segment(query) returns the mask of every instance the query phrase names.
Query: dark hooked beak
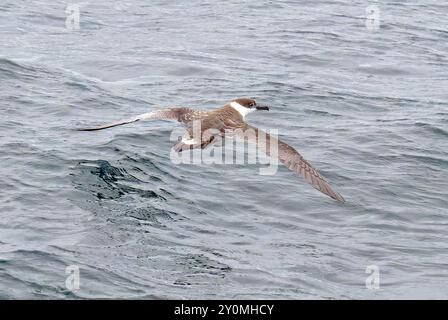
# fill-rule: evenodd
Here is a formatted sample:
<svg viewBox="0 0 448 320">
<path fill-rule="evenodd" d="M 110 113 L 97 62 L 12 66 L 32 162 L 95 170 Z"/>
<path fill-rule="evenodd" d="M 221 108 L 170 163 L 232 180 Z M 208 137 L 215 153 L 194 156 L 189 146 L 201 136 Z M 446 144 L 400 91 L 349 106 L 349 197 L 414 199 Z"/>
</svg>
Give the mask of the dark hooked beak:
<svg viewBox="0 0 448 320">
<path fill-rule="evenodd" d="M 256 106 L 256 110 L 264 110 L 269 111 L 269 107 L 268 106 L 258 105 Z"/>
</svg>

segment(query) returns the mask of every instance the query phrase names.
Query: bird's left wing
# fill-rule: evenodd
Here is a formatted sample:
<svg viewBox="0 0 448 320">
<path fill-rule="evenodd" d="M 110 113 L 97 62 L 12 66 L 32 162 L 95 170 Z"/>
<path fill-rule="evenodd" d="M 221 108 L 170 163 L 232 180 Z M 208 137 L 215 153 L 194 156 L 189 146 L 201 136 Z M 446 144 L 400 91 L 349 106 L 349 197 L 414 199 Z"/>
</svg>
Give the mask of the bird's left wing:
<svg viewBox="0 0 448 320">
<path fill-rule="evenodd" d="M 244 130 L 238 130 L 238 136 L 247 138 L 249 142 L 256 143 L 258 148 L 270 156 L 274 156 L 275 152 L 278 159 L 292 171 L 300 175 L 310 184 L 316 189 L 329 196 L 339 202 L 345 202 L 344 198 L 330 186 L 329 182 L 306 160 L 294 148 L 260 129 L 248 125 Z M 252 130 L 255 134 L 247 134 L 248 130 Z"/>
</svg>

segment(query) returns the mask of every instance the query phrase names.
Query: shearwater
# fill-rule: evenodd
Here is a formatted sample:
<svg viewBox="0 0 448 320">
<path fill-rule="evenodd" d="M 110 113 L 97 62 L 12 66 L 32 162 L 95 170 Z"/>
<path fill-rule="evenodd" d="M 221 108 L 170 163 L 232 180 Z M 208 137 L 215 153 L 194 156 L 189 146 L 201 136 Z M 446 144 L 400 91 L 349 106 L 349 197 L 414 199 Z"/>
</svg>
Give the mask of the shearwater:
<svg viewBox="0 0 448 320">
<path fill-rule="evenodd" d="M 329 182 L 299 153 L 292 147 L 286 143 L 272 136 L 260 129 L 249 125 L 245 120 L 246 115 L 256 110 L 269 110 L 269 107 L 257 104 L 254 99 L 246 98 L 238 98 L 217 109 L 211 111 L 194 109 L 186 107 L 171 107 L 139 115 L 129 119 L 114 122 L 91 128 L 77 129 L 81 131 L 95 131 L 131 123 L 144 120 L 172 120 L 177 121 L 186 126 L 187 131 L 184 137 L 173 146 L 174 150 L 178 152 L 199 148 L 203 149 L 215 142 L 216 139 L 231 134 L 236 134 L 249 138 L 249 142 L 256 143 L 258 148 L 262 149 L 268 156 L 276 156 L 288 168 L 302 177 L 316 189 L 329 196 L 339 202 L 345 202 L 344 198 L 330 186 Z M 271 151 L 270 145 L 275 143 L 278 148 L 275 155 Z M 195 134 L 194 123 L 199 123 L 200 130 L 199 134 Z M 243 135 L 249 130 L 253 131 L 255 135 Z M 261 135 L 264 139 L 258 139 Z"/>
</svg>

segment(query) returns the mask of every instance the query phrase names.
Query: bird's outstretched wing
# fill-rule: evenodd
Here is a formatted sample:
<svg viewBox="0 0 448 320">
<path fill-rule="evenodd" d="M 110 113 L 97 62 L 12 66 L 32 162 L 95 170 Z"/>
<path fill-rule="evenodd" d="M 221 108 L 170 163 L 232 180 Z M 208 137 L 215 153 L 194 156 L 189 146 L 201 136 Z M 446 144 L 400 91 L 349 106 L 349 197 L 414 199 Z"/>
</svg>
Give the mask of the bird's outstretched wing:
<svg viewBox="0 0 448 320">
<path fill-rule="evenodd" d="M 122 120 L 110 123 L 95 127 L 89 128 L 85 128 L 75 129 L 78 131 L 95 131 L 113 127 L 131 123 L 139 121 L 148 120 L 174 120 L 182 123 L 188 126 L 192 121 L 199 118 L 207 113 L 207 111 L 197 110 L 189 108 L 181 107 L 174 107 L 155 111 L 139 115 L 132 118 Z"/>
<path fill-rule="evenodd" d="M 274 153 L 277 153 L 278 159 L 292 171 L 300 175 L 301 176 L 316 189 L 329 196 L 339 202 L 345 202 L 344 198 L 339 193 L 332 189 L 328 181 L 306 160 L 294 148 L 278 139 L 277 139 L 260 129 L 248 125 L 245 129 L 237 132 L 240 137 L 246 137 L 249 142 L 256 143 L 258 148 L 270 156 L 274 156 L 270 152 L 274 149 Z M 254 134 L 247 134 L 247 130 L 253 130 Z M 275 143 L 279 147 L 275 151 Z"/>
</svg>

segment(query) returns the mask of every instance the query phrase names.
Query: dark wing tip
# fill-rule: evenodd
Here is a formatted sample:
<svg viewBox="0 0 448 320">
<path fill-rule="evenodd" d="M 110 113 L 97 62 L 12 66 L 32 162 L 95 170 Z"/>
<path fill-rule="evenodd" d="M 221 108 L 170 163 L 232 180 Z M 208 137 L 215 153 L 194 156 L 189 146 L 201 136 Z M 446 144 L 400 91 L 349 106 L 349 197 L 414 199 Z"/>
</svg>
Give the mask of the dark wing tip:
<svg viewBox="0 0 448 320">
<path fill-rule="evenodd" d="M 341 194 L 332 189 L 328 182 L 326 180 L 320 179 L 318 183 L 316 184 L 312 184 L 316 189 L 327 195 L 333 199 L 341 203 L 344 203 L 345 201 Z"/>
<path fill-rule="evenodd" d="M 292 147 L 287 144 L 283 142 L 279 141 L 280 144 L 279 149 L 279 155 L 280 161 L 284 163 L 288 168 L 301 176 L 307 182 L 313 186 L 314 188 L 330 197 L 335 200 L 341 203 L 345 202 L 345 200 L 338 192 L 334 191 L 327 180 L 306 160 Z"/>
<path fill-rule="evenodd" d="M 73 129 L 75 131 L 84 132 L 88 131 L 86 132 L 91 131 L 97 131 L 102 129 L 99 128 L 77 128 Z"/>
<path fill-rule="evenodd" d="M 328 194 L 329 196 L 338 202 L 343 203 L 347 202 L 346 201 L 342 196 L 342 195 L 337 192 L 336 192 L 332 190 L 333 192 L 332 194 Z"/>
<path fill-rule="evenodd" d="M 110 123 L 95 127 L 89 128 L 82 128 L 74 129 L 77 131 L 96 131 L 114 127 L 119 126 L 130 123 L 136 122 L 140 120 L 139 118 L 132 118 L 134 119 L 123 120 Z"/>
</svg>

